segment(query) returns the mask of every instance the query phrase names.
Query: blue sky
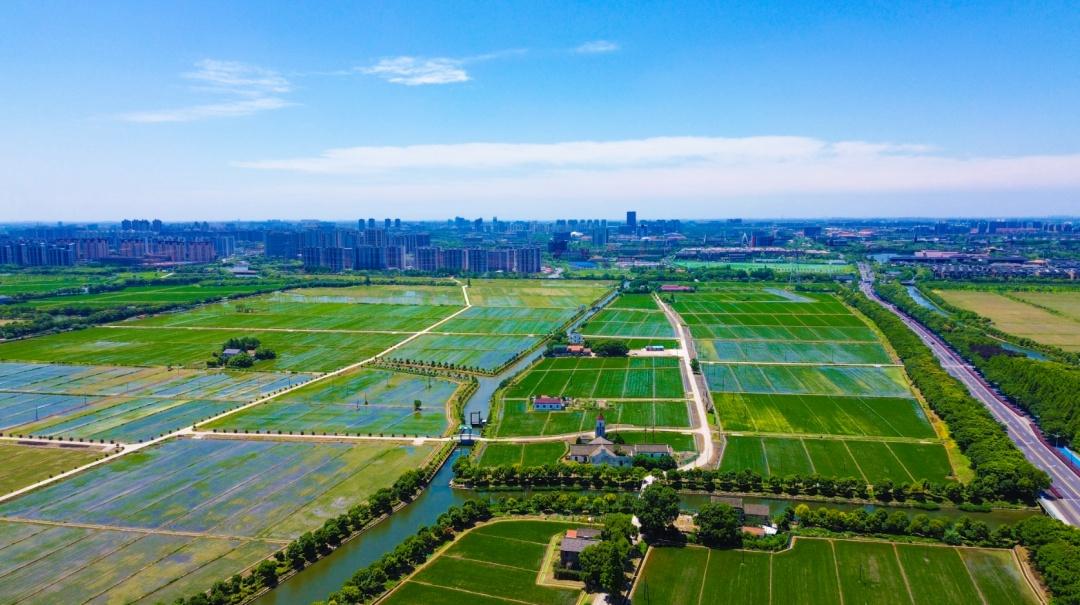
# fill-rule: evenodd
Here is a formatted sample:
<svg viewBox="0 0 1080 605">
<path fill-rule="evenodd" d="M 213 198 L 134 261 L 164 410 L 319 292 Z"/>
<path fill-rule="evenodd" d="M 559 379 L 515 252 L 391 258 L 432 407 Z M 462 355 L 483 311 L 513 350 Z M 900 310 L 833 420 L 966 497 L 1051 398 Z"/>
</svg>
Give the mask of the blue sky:
<svg viewBox="0 0 1080 605">
<path fill-rule="evenodd" d="M 1076 2 L 1000 3 L 620 3 L 492 2 L 326 3 L 4 2 L 0 6 L 0 157 L 0 220 L 105 220 L 128 216 L 157 216 L 164 219 L 307 218 L 497 216 L 502 218 L 611 217 L 635 207 L 641 216 L 713 217 L 918 215 L 923 216 L 1080 214 L 1080 6 Z"/>
</svg>

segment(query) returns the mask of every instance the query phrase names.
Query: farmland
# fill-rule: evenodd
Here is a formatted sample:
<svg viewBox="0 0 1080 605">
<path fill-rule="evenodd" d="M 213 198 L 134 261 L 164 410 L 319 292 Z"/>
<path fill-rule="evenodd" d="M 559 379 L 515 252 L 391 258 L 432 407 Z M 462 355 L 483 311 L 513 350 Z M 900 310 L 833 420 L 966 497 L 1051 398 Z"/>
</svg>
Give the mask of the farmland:
<svg viewBox="0 0 1080 605">
<path fill-rule="evenodd" d="M 518 354 L 539 344 L 543 338 L 514 335 L 457 335 L 431 333 L 422 335 L 393 352 L 390 358 L 422 362 L 426 364 L 449 364 L 456 366 L 480 369 L 486 371 L 493 371 L 512 361 Z"/>
<path fill-rule="evenodd" d="M 205 430 L 216 429 L 234 431 L 301 432 L 323 431 L 334 433 L 399 433 L 441 435 L 448 429 L 445 407 L 460 385 L 450 380 L 364 368 L 360 368 L 330 380 L 306 386 L 259 405 L 202 426 Z M 414 411 L 415 400 L 421 400 L 421 411 Z"/>
<path fill-rule="evenodd" d="M 509 387 L 506 393 L 506 398 L 526 398 L 538 395 L 593 399 L 684 399 L 684 394 L 678 360 L 674 358 L 657 357 L 647 358 L 545 358 Z"/>
<path fill-rule="evenodd" d="M 728 437 L 720 469 L 726 471 L 751 469 L 765 476 L 810 475 L 862 478 L 870 482 L 889 480 L 907 482 L 925 478 L 939 483 L 955 477 L 946 451 L 926 411 L 912 393 L 902 367 L 895 364 L 884 345 L 864 321 L 836 299 L 826 294 L 788 291 L 773 287 L 736 286 L 729 289 L 706 284 L 700 292 L 678 294 L 673 305 L 690 327 L 721 428 Z M 737 338 L 717 336 L 735 331 Z"/>
<path fill-rule="evenodd" d="M 419 466 L 432 450 L 431 446 L 316 444 L 292 441 L 254 441 L 215 439 L 192 440 L 179 439 L 124 457 L 0 506 L 0 517 L 153 529 L 167 529 L 242 537 L 288 539 L 344 511 L 345 503 L 354 502 L 391 483 L 402 471 Z M 348 480 L 364 476 L 362 481 Z"/>
<path fill-rule="evenodd" d="M 382 487 L 389 486 L 400 473 L 421 464 L 432 452 L 431 446 L 316 444 L 293 441 L 195 440 L 174 440 L 134 453 L 0 505 L 0 548 L 6 553 L 0 571 L 0 592 L 6 600 L 26 598 L 31 602 L 170 602 L 252 565 L 282 547 L 285 541 L 313 528 Z"/>
<path fill-rule="evenodd" d="M 651 549 L 643 572 L 635 586 L 633 600 L 658 604 L 701 604 L 730 601 L 733 597 L 744 603 L 802 603 L 818 605 L 824 603 L 946 603 L 1025 604 L 1034 605 L 1040 602 L 1025 580 L 1011 551 L 862 541 L 797 538 L 791 549 L 777 553 L 736 550 L 713 550 L 697 547 Z"/>
<path fill-rule="evenodd" d="M 513 520 L 496 522 L 477 527 L 460 537 L 431 561 L 405 580 L 382 602 L 392 605 L 423 602 L 446 604 L 494 604 L 507 602 L 573 605 L 581 594 L 578 590 L 538 584 L 538 580 L 548 544 L 555 535 L 578 525 L 558 522 L 531 520 Z"/>
<path fill-rule="evenodd" d="M 944 445 L 934 442 L 909 442 L 811 438 L 764 437 L 733 434 L 729 436 L 720 470 L 725 471 L 753 470 L 764 476 L 815 475 L 839 478 L 861 478 L 873 484 L 886 481 L 911 483 L 925 479 L 936 482 L 946 482 L 953 474 Z"/>
<path fill-rule="evenodd" d="M 567 448 L 565 442 L 523 443 L 496 443 L 486 443 L 478 463 L 483 466 L 518 465 L 527 467 L 556 463 L 565 455 Z"/>
<path fill-rule="evenodd" d="M 673 338 L 675 334 L 670 324 L 651 296 L 646 294 L 623 294 L 591 319 L 580 329 L 586 336 L 609 337 L 658 338 Z"/>
<path fill-rule="evenodd" d="M 163 280 L 160 284 L 129 287 L 113 291 L 56 296 L 34 300 L 29 302 L 34 308 L 44 310 L 73 307 L 100 308 L 134 305 L 154 305 L 181 304 L 248 294 L 264 290 L 274 286 L 275 282 L 261 281 L 223 285 L 205 284 L 182 284 L 172 283 Z"/>
<path fill-rule="evenodd" d="M 1015 292 L 960 290 L 945 289 L 934 291 L 951 305 L 971 311 L 991 320 L 994 326 L 1004 332 L 1070 351 L 1080 351 L 1080 291 L 1036 292 Z"/>
<path fill-rule="evenodd" d="M 5 463 L 0 469 L 0 494 L 6 494 L 63 472 L 68 471 L 103 457 L 104 451 L 94 448 L 70 448 L 18 445 L 6 442 L 0 444 L 0 457 Z"/>
<path fill-rule="evenodd" d="M 271 300 L 285 302 L 376 304 L 401 305 L 447 305 L 457 307 L 464 306 L 465 302 L 460 287 L 451 281 L 440 286 L 420 285 L 384 285 L 325 288 L 309 288 L 290 290 L 274 294 Z"/>
</svg>

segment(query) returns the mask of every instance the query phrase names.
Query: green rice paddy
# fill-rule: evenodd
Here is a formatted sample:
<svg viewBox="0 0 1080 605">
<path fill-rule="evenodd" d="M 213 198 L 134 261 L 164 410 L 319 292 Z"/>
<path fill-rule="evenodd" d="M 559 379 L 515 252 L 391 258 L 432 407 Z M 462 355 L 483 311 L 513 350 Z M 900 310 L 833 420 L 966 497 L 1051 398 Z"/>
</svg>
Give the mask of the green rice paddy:
<svg viewBox="0 0 1080 605">
<path fill-rule="evenodd" d="M 1025 580 L 1011 552 L 1002 550 L 860 541 L 798 538 L 789 550 L 776 553 L 738 550 L 712 550 L 694 546 L 682 548 L 658 547 L 651 548 L 645 567 L 632 595 L 633 601 L 661 605 L 698 605 L 733 601 L 756 604 L 785 603 L 815 605 L 833 603 L 887 604 L 894 603 L 958 604 L 985 603 L 989 605 L 1023 604 L 1034 605 L 1040 602 Z"/>
<path fill-rule="evenodd" d="M 581 595 L 578 590 L 538 584 L 545 553 L 553 536 L 581 524 L 533 520 L 507 520 L 482 525 L 463 535 L 426 565 L 403 582 L 382 602 L 389 605 L 427 603 L 477 605 L 495 605 L 509 602 L 560 605 L 573 605 Z"/>
<path fill-rule="evenodd" d="M 690 427 L 689 411 L 686 401 L 633 401 L 607 402 L 606 407 L 592 406 L 576 406 L 564 411 L 534 411 L 527 400 L 504 400 L 494 423 L 494 435 L 500 437 L 560 435 L 592 431 L 595 427 L 597 418 L 602 413 L 608 426 L 686 428 Z"/>
<path fill-rule="evenodd" d="M 887 480 L 899 483 L 911 483 L 923 480 L 944 482 L 952 479 L 953 472 L 943 445 L 935 442 L 911 442 L 810 438 L 766 437 L 739 435 L 728 435 L 720 471 L 754 470 L 763 476 L 814 475 L 837 478 L 861 478 L 873 484 Z"/>
<path fill-rule="evenodd" d="M 359 368 L 348 373 L 301 388 L 254 407 L 201 426 L 205 430 L 215 429 L 236 432 L 309 432 L 348 433 L 442 435 L 448 428 L 446 406 L 460 385 L 450 380 L 367 368 Z M 413 410 L 416 399 L 421 401 L 421 411 Z"/>
<path fill-rule="evenodd" d="M 714 404 L 725 431 L 750 431 L 760 433 L 796 433 L 925 438 L 935 438 L 935 433 L 916 399 L 901 397 L 844 397 L 813 395 L 750 394 L 744 393 L 718 392 L 713 394 Z"/>
<path fill-rule="evenodd" d="M 669 357 L 629 357 L 625 358 L 545 358 L 517 380 L 506 390 L 505 397 L 510 398 L 527 398 L 540 395 L 590 399 L 683 399 L 685 395 L 678 359 Z"/>
<path fill-rule="evenodd" d="M 529 467 L 557 463 L 567 452 L 567 443 L 560 442 L 526 443 L 522 444 L 493 442 L 485 445 L 479 460 L 480 466 L 491 466 L 514 465 Z"/>
<path fill-rule="evenodd" d="M 6 494 L 64 472 L 69 471 L 105 456 L 102 450 L 95 448 L 54 447 L 19 445 L 12 443 L 0 443 L 0 458 L 4 463 L 0 468 L 0 495 Z"/>
<path fill-rule="evenodd" d="M 534 337 L 515 335 L 456 335 L 429 333 L 420 336 L 389 354 L 388 358 L 421 362 L 427 364 L 449 364 L 489 371 L 494 371 L 513 361 L 517 355 L 538 345 L 542 339 L 541 335 Z"/>
</svg>

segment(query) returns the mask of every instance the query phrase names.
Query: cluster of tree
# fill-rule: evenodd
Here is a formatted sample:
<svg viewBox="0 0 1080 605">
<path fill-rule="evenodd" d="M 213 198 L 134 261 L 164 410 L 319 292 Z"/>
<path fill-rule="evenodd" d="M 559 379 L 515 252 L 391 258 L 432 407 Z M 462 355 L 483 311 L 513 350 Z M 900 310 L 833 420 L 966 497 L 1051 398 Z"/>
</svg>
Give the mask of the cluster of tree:
<svg viewBox="0 0 1080 605">
<path fill-rule="evenodd" d="M 599 357 L 626 357 L 629 352 L 629 347 L 625 341 L 621 340 L 602 340 L 589 343 L 590 347 L 595 355 Z"/>
<path fill-rule="evenodd" d="M 457 533 L 470 527 L 477 522 L 490 518 L 491 510 L 485 501 L 471 500 L 458 507 L 452 507 L 440 515 L 433 526 L 423 526 L 416 532 L 371 564 L 359 570 L 337 591 L 331 594 L 325 602 L 326 605 L 353 605 L 367 602 L 387 591 L 393 583 L 410 573 L 427 559 L 440 546 L 452 540 Z"/>
<path fill-rule="evenodd" d="M 612 513 L 603 517 L 603 529 L 600 542 L 585 548 L 580 554 L 578 575 L 589 590 L 602 592 L 618 597 L 627 587 L 626 571 L 633 551 L 631 543 L 638 533 L 637 529 L 632 523 L 630 514 Z"/>
<path fill-rule="evenodd" d="M 276 352 L 269 348 L 261 346 L 259 339 L 252 337 L 234 337 L 227 340 L 221 347 L 220 351 L 213 352 L 211 359 L 207 361 L 207 367 L 251 368 L 256 361 L 276 359 Z M 241 352 L 230 356 L 223 355 L 224 351 L 235 348 Z"/>
<path fill-rule="evenodd" d="M 174 605 L 231 605 L 245 602 L 252 595 L 264 589 L 275 587 L 281 576 L 294 571 L 299 571 L 329 553 L 347 539 L 384 515 L 390 514 L 396 505 L 411 501 L 424 486 L 428 477 L 433 474 L 434 464 L 427 469 L 406 471 L 390 488 L 382 488 L 370 496 L 367 501 L 355 505 L 339 516 L 326 520 L 322 526 L 314 531 L 306 532 L 269 558 L 261 562 L 247 575 L 235 575 L 228 579 L 215 582 L 209 591 L 176 600 Z"/>
<path fill-rule="evenodd" d="M 389 358 L 386 362 L 409 368 L 429 368 L 437 370 L 467 372 L 481 374 L 493 374 L 492 370 L 487 370 L 476 366 L 472 366 L 447 362 L 441 362 L 409 359 L 407 358 Z"/>
<path fill-rule="evenodd" d="M 965 387 L 942 368 L 928 347 L 892 313 L 858 293 L 850 292 L 845 295 L 847 301 L 872 320 L 884 334 L 903 362 L 907 373 L 931 407 L 949 426 L 950 434 L 970 461 L 976 478 L 964 487 L 968 498 L 974 501 L 997 500 L 1033 502 L 1039 492 L 1050 485 L 1049 477 L 1030 463 L 1008 437 L 1005 430 L 982 404 L 970 396 Z"/>
<path fill-rule="evenodd" d="M 1066 445 L 1080 438 L 1080 400 L 1075 396 L 1080 390 L 1080 369 L 1073 358 L 1074 354 L 1058 352 L 1057 356 L 1065 361 L 1033 359 L 1003 348 L 1000 341 L 986 334 L 998 332 L 989 326 L 988 320 L 970 312 L 950 307 L 951 317 L 944 317 L 917 304 L 901 285 L 894 283 L 885 283 L 878 286 L 879 293 L 942 337 L 981 372 L 986 379 L 997 385 L 1003 393 L 1036 418 L 1045 434 L 1060 437 Z M 948 304 L 931 293 L 939 305 Z M 1025 342 L 1025 346 L 1040 348 L 1036 343 Z M 1041 347 L 1044 352 L 1052 353 L 1049 348 Z"/>
</svg>

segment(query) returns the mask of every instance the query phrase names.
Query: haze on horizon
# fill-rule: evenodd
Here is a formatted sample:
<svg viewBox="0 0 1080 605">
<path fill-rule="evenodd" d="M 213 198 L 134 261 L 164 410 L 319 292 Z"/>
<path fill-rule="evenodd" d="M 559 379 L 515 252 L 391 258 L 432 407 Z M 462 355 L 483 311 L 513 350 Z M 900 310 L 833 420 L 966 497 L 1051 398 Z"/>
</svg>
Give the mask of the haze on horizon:
<svg viewBox="0 0 1080 605">
<path fill-rule="evenodd" d="M 368 215 L 437 220 L 452 216 L 520 218 L 616 217 L 633 208 L 643 217 L 724 218 L 1039 216 L 1080 214 L 1080 36 L 1080 13 L 1073 2 L 999 3 L 929 7 L 900 3 L 718 5 L 714 3 L 504 4 L 441 3 L 317 5 L 257 2 L 160 4 L 8 2 L 0 6 L 0 129 L 0 207 L 0 221 L 101 221 L 147 215 L 167 220 L 348 219 Z"/>
</svg>

